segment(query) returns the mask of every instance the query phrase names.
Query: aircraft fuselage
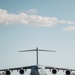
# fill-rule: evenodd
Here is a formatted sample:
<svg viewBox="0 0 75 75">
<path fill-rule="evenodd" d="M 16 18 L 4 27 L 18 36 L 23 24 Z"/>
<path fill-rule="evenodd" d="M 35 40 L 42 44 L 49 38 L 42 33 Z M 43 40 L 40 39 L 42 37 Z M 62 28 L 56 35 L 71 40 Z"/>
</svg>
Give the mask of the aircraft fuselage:
<svg viewBox="0 0 75 75">
<path fill-rule="evenodd" d="M 40 68 L 42 69 L 38 69 L 34 67 L 32 67 L 30 74 L 31 75 L 46 75 L 45 70 L 45 69 Z"/>
</svg>

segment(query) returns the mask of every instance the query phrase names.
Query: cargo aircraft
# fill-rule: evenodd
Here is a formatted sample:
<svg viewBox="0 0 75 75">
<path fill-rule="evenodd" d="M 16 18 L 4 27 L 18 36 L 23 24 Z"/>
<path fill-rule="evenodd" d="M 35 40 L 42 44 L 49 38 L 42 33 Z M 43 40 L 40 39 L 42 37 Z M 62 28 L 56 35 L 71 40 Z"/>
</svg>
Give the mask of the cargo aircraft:
<svg viewBox="0 0 75 75">
<path fill-rule="evenodd" d="M 65 73 L 66 75 L 70 75 L 72 71 L 75 71 L 75 69 L 61 68 L 57 67 L 47 66 L 39 65 L 38 62 L 38 52 L 40 51 L 53 52 L 57 52 L 53 50 L 46 50 L 35 48 L 37 49 L 27 50 L 23 50 L 18 52 L 25 52 L 36 51 L 36 65 L 27 66 L 21 67 L 12 68 L 6 69 L 1 69 L 0 71 L 4 72 L 5 74 L 6 75 L 10 75 L 13 70 L 15 70 L 19 71 L 19 72 L 21 75 L 24 74 L 27 69 L 31 69 L 30 75 L 46 75 L 45 69 L 49 69 L 52 73 L 53 74 L 58 74 L 56 73 L 60 70 L 65 71 Z"/>
</svg>

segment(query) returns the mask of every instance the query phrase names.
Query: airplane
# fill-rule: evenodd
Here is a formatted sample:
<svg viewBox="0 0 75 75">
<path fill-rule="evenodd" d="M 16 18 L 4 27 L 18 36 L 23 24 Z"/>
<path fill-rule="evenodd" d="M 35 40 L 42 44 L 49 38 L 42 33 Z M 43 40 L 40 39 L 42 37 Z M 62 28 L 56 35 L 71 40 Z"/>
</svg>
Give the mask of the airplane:
<svg viewBox="0 0 75 75">
<path fill-rule="evenodd" d="M 61 68 L 57 67 L 47 66 L 39 65 L 38 62 L 38 53 L 39 51 L 52 52 L 57 52 L 53 50 L 48 50 L 38 49 L 38 46 L 36 49 L 28 50 L 23 50 L 18 52 L 25 52 L 36 51 L 36 65 L 26 66 L 13 68 L 5 69 L 1 69 L 0 71 L 4 72 L 5 74 L 6 75 L 11 75 L 11 72 L 14 70 L 20 71 L 18 72 L 22 75 L 23 75 L 27 69 L 31 69 L 30 75 L 47 75 L 45 71 L 45 69 L 49 69 L 52 73 L 53 74 L 58 74 L 56 73 L 60 70 L 65 71 L 65 73 L 66 75 L 70 75 L 72 71 L 75 71 L 75 69 Z"/>
</svg>

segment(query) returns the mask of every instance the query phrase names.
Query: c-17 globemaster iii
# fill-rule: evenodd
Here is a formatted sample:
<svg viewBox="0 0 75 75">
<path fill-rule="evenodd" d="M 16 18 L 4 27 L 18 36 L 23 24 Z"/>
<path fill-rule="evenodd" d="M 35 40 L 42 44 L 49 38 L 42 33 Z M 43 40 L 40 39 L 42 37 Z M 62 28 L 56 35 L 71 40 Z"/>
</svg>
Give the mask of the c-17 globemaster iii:
<svg viewBox="0 0 75 75">
<path fill-rule="evenodd" d="M 30 75 L 46 75 L 45 69 L 49 69 L 52 73 L 53 74 L 58 74 L 56 73 L 60 70 L 65 71 L 65 73 L 66 75 L 70 75 L 72 71 L 75 71 L 75 69 L 62 68 L 49 66 L 39 65 L 38 62 L 38 52 L 40 51 L 53 52 L 57 52 L 53 50 L 46 50 L 35 48 L 37 49 L 27 50 L 23 50 L 18 52 L 25 52 L 36 51 L 36 65 L 26 66 L 13 68 L 5 69 L 1 69 L 0 71 L 4 72 L 2 71 L 4 71 L 6 75 L 10 75 L 11 73 L 11 71 L 16 70 L 18 70 L 20 74 L 24 74 L 27 69 L 31 69 Z"/>
</svg>

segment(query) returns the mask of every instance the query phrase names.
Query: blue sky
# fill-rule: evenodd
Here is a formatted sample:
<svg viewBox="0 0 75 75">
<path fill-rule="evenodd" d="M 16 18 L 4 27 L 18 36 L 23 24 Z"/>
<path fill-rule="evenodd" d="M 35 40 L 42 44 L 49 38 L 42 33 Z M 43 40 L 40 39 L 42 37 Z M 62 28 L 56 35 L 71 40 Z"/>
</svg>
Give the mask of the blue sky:
<svg viewBox="0 0 75 75">
<path fill-rule="evenodd" d="M 75 54 L 75 0 L 0 0 L 0 69 L 3 68 L 16 67 L 20 66 L 31 65 L 36 64 L 36 61 L 35 52 L 29 53 L 18 53 L 19 50 L 28 49 L 33 49 L 37 47 L 41 49 L 48 49 L 57 50 L 57 53 L 43 53 L 39 52 L 39 64 L 60 67 L 75 68 L 75 62 L 74 58 Z M 60 74 L 65 74 L 61 72 L 60 72 Z"/>
</svg>

